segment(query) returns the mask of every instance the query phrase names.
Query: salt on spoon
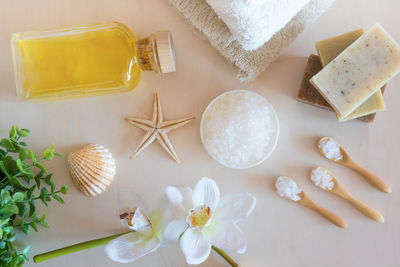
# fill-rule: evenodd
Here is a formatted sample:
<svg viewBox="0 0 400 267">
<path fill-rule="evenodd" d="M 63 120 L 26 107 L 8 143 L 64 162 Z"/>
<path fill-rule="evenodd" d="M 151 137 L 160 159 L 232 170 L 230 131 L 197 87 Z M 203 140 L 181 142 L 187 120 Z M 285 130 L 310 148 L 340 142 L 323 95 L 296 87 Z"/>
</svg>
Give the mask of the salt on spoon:
<svg viewBox="0 0 400 267">
<path fill-rule="evenodd" d="M 314 210 L 323 216 L 337 226 L 341 228 L 347 228 L 347 224 L 343 219 L 331 212 L 325 209 L 318 205 L 307 196 L 302 189 L 298 186 L 296 182 L 288 177 L 281 176 L 276 179 L 275 185 L 274 183 L 274 188 L 278 195 L 292 201 L 296 202 Z"/>
<path fill-rule="evenodd" d="M 350 194 L 339 182 L 330 171 L 322 167 L 315 167 L 311 172 L 310 178 L 314 185 L 324 190 L 335 194 L 343 198 L 348 201 L 354 206 L 361 212 L 365 215 L 374 220 L 382 223 L 384 222 L 384 218 L 379 212 L 360 201 Z"/>
<path fill-rule="evenodd" d="M 328 137 L 324 137 L 319 140 L 318 144 L 318 148 L 321 155 L 335 162 L 343 165 L 352 169 L 360 174 L 371 184 L 383 192 L 388 193 L 392 192 L 390 185 L 385 182 L 381 179 L 367 170 L 358 165 L 335 139 Z"/>
</svg>

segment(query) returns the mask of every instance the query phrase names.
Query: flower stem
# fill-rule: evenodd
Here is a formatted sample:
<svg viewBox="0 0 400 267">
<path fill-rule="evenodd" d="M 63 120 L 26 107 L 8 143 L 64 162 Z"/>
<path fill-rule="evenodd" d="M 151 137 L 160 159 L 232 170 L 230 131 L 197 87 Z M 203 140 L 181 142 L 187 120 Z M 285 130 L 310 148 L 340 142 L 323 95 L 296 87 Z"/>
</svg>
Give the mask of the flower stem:
<svg viewBox="0 0 400 267">
<path fill-rule="evenodd" d="M 79 251 L 88 249 L 104 245 L 110 241 L 122 235 L 132 232 L 132 231 L 122 233 L 102 238 L 83 242 L 66 247 L 36 255 L 32 258 L 35 263 L 38 263 L 49 260 L 53 258 L 65 255 Z M 239 265 L 228 255 L 222 250 L 212 245 L 212 249 L 215 251 L 223 258 L 233 267 L 238 267 Z"/>
<path fill-rule="evenodd" d="M 212 246 L 212 249 L 215 251 L 222 257 L 233 267 L 237 267 L 239 266 L 238 263 L 237 263 L 228 255 L 222 250 L 214 246 Z"/>
<path fill-rule="evenodd" d="M 50 259 L 68 254 L 79 251 L 104 245 L 106 244 L 113 239 L 114 239 L 120 236 L 128 233 L 131 232 L 131 231 L 127 232 L 126 232 L 106 237 L 98 239 L 88 241 L 69 246 L 41 254 L 34 256 L 33 259 L 35 263 L 39 263 Z"/>
</svg>

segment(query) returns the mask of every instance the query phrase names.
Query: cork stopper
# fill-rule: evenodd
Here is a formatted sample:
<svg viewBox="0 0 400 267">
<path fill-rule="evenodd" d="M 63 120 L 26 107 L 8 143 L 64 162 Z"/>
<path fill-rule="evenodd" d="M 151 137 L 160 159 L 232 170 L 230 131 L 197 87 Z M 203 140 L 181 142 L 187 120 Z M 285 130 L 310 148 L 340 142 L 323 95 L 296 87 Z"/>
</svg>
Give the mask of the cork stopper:
<svg viewBox="0 0 400 267">
<path fill-rule="evenodd" d="M 159 31 L 155 33 L 155 42 L 157 51 L 157 55 L 160 68 L 160 72 L 163 73 L 176 72 L 175 57 L 172 39 L 170 31 L 166 30 L 163 31 Z"/>
</svg>

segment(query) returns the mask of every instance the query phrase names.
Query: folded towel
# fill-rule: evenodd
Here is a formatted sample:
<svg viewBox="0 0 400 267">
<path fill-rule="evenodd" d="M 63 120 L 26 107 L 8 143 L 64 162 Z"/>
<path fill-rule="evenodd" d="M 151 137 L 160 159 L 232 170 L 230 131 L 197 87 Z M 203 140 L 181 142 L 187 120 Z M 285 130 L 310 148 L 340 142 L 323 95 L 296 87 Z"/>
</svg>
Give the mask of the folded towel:
<svg viewBox="0 0 400 267">
<path fill-rule="evenodd" d="M 273 35 L 284 27 L 310 0 L 207 0 L 207 2 L 213 9 L 218 16 L 228 27 L 234 39 L 238 41 L 245 50 L 253 50 L 258 48 L 270 39 Z"/>
<path fill-rule="evenodd" d="M 269 64 L 273 62 L 282 50 L 286 47 L 304 30 L 305 26 L 311 23 L 327 10 L 334 0 L 312 0 L 285 25 L 285 27 L 275 34 L 271 39 L 258 49 L 251 51 L 244 50 L 238 41 L 235 40 L 226 24 L 221 20 L 218 17 L 211 7 L 203 0 L 170 0 L 175 7 L 196 29 L 207 37 L 212 45 L 225 57 L 233 63 L 237 68 L 240 81 L 249 81 L 253 79 L 266 68 Z"/>
</svg>

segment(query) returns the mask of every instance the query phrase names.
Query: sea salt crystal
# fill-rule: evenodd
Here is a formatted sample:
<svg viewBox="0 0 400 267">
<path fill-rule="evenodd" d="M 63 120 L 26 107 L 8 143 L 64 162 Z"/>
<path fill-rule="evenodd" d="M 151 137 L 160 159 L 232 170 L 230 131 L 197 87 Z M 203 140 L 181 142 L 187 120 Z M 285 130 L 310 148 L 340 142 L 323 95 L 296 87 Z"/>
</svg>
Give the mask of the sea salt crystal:
<svg viewBox="0 0 400 267">
<path fill-rule="evenodd" d="M 319 146 L 323 152 L 326 158 L 336 161 L 344 159 L 340 151 L 339 145 L 335 140 L 331 138 L 328 138 L 321 141 L 320 140 Z"/>
<path fill-rule="evenodd" d="M 272 152 L 277 142 L 279 131 L 279 125 L 277 117 L 273 108 L 265 98 L 255 93 L 244 90 L 233 90 L 219 96 L 211 102 L 204 112 L 201 124 L 201 135 L 204 147 L 210 155 L 213 158 L 223 165 L 231 168 L 242 169 L 248 168 L 257 165 L 266 159 Z"/>
<path fill-rule="evenodd" d="M 297 185 L 295 181 L 287 177 L 279 176 L 281 177 L 278 177 L 275 184 L 277 193 L 282 197 L 284 197 L 294 201 L 298 201 L 301 199 L 299 195 L 302 191 L 302 189 Z"/>
<path fill-rule="evenodd" d="M 311 172 L 311 177 L 310 177 L 313 183 L 317 186 L 325 190 L 329 190 L 333 189 L 334 185 L 334 182 L 331 180 L 333 179 L 331 175 L 325 170 L 319 167 L 318 167 Z"/>
</svg>

